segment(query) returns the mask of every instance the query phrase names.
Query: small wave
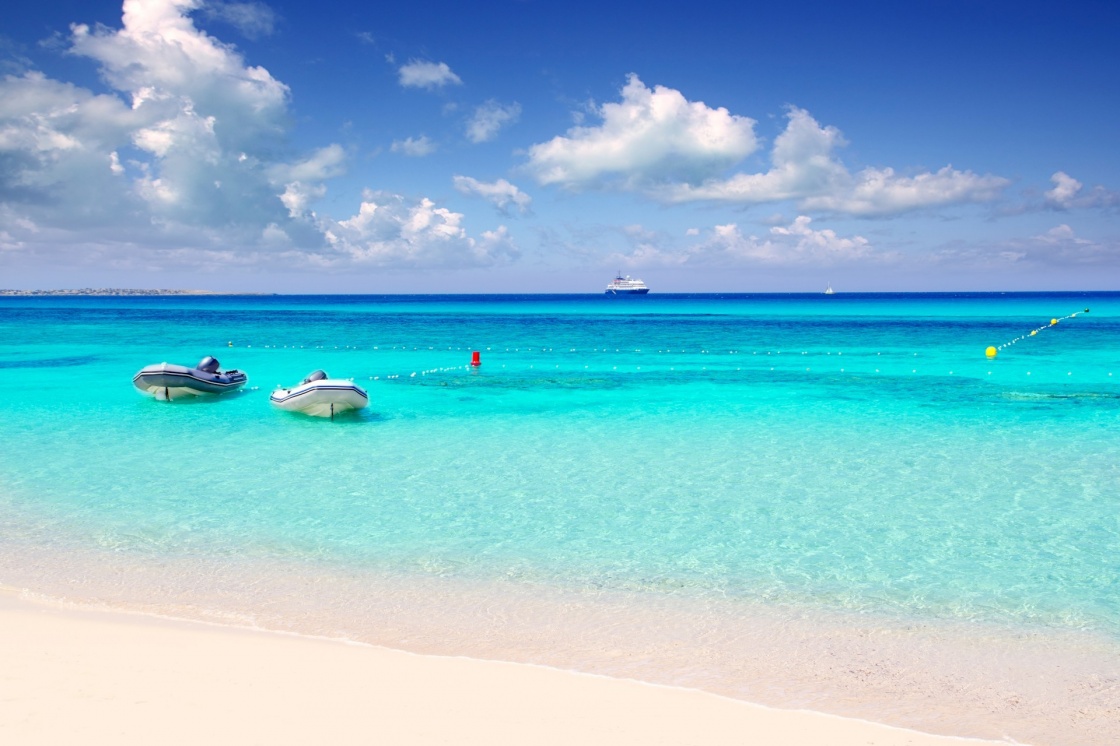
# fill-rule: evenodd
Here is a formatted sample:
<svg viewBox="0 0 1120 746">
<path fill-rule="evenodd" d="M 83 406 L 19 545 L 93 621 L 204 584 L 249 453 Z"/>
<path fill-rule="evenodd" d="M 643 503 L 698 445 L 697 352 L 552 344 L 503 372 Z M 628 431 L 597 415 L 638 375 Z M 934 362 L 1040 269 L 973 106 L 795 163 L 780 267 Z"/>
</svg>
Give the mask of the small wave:
<svg viewBox="0 0 1120 746">
<path fill-rule="evenodd" d="M 1025 401 L 1056 400 L 1103 399 L 1120 399 L 1120 394 L 1097 392 L 1024 392 L 1006 392 L 1002 396 L 1007 399 Z"/>
</svg>

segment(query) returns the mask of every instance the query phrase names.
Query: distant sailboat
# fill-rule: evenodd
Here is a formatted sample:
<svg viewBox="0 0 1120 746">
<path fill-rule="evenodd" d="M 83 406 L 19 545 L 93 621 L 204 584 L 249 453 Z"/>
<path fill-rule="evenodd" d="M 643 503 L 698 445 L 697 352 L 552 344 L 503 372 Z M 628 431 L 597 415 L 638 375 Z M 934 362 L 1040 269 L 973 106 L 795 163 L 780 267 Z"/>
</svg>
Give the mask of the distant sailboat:
<svg viewBox="0 0 1120 746">
<path fill-rule="evenodd" d="M 828 283 L 826 288 L 824 292 L 824 294 L 829 295 L 834 294 L 834 290 L 832 288 L 830 283 Z"/>
</svg>

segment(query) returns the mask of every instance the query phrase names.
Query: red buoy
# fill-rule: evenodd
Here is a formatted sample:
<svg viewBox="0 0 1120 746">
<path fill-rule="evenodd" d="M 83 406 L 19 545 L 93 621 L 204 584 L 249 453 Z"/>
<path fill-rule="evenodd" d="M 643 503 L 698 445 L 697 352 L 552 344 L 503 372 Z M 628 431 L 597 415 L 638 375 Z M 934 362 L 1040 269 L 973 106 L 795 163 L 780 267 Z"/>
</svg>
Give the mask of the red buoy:
<svg viewBox="0 0 1120 746">
<path fill-rule="evenodd" d="M 471 366 L 476 366 L 476 367 L 481 365 L 480 352 L 478 351 L 473 351 L 472 355 Z"/>
</svg>

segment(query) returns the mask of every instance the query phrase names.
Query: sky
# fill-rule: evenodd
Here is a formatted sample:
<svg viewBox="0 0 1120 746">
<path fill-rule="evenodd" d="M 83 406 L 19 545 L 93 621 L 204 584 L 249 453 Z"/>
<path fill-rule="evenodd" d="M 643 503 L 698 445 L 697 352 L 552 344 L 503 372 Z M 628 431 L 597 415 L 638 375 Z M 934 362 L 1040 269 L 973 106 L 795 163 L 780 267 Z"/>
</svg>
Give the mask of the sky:
<svg viewBox="0 0 1120 746">
<path fill-rule="evenodd" d="M 534 0 L 405 3 L 184 0 L 11 0 L 0 34 L 0 288 L 164 288 L 287 293 L 599 293 L 616 273 L 642 278 L 657 292 L 966 291 L 1120 289 L 1120 4 L 1113 2 L 1036 3 L 969 0 L 890 2 L 542 2 Z"/>
</svg>

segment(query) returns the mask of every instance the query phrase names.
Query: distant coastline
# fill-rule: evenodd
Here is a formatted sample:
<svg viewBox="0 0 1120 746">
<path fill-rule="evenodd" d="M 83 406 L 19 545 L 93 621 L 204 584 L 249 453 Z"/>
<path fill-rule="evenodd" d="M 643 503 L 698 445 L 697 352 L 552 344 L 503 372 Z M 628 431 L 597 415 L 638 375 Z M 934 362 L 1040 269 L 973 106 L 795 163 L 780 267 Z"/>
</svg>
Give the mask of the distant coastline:
<svg viewBox="0 0 1120 746">
<path fill-rule="evenodd" d="M 83 288 L 79 289 L 28 290 L 0 289 L 0 296 L 157 296 L 208 295 L 273 295 L 270 293 L 253 293 L 221 292 L 206 290 L 180 289 L 139 289 L 117 288 Z"/>
<path fill-rule="evenodd" d="M 68 297 L 91 296 L 114 297 L 175 296 L 294 296 L 430 297 L 435 296 L 460 297 L 505 297 L 509 298 L 579 296 L 598 296 L 603 294 L 597 291 L 576 291 L 529 293 L 511 292 L 452 292 L 430 293 L 309 292 L 220 291 L 193 289 L 80 288 L 76 289 L 0 289 L 0 297 L 64 296 Z M 939 296 L 954 297 L 1023 296 L 1069 296 L 1120 295 L 1120 289 L 1104 290 L 1080 290 L 978 290 L 898 291 L 849 291 L 833 295 L 849 298 L 914 296 L 933 297 Z M 819 291 L 681 291 L 658 293 L 656 297 L 666 299 L 703 296 L 732 298 L 739 297 L 765 297 L 782 298 L 798 296 L 813 297 L 826 295 Z M 638 297 L 650 298 L 652 294 Z"/>
</svg>

